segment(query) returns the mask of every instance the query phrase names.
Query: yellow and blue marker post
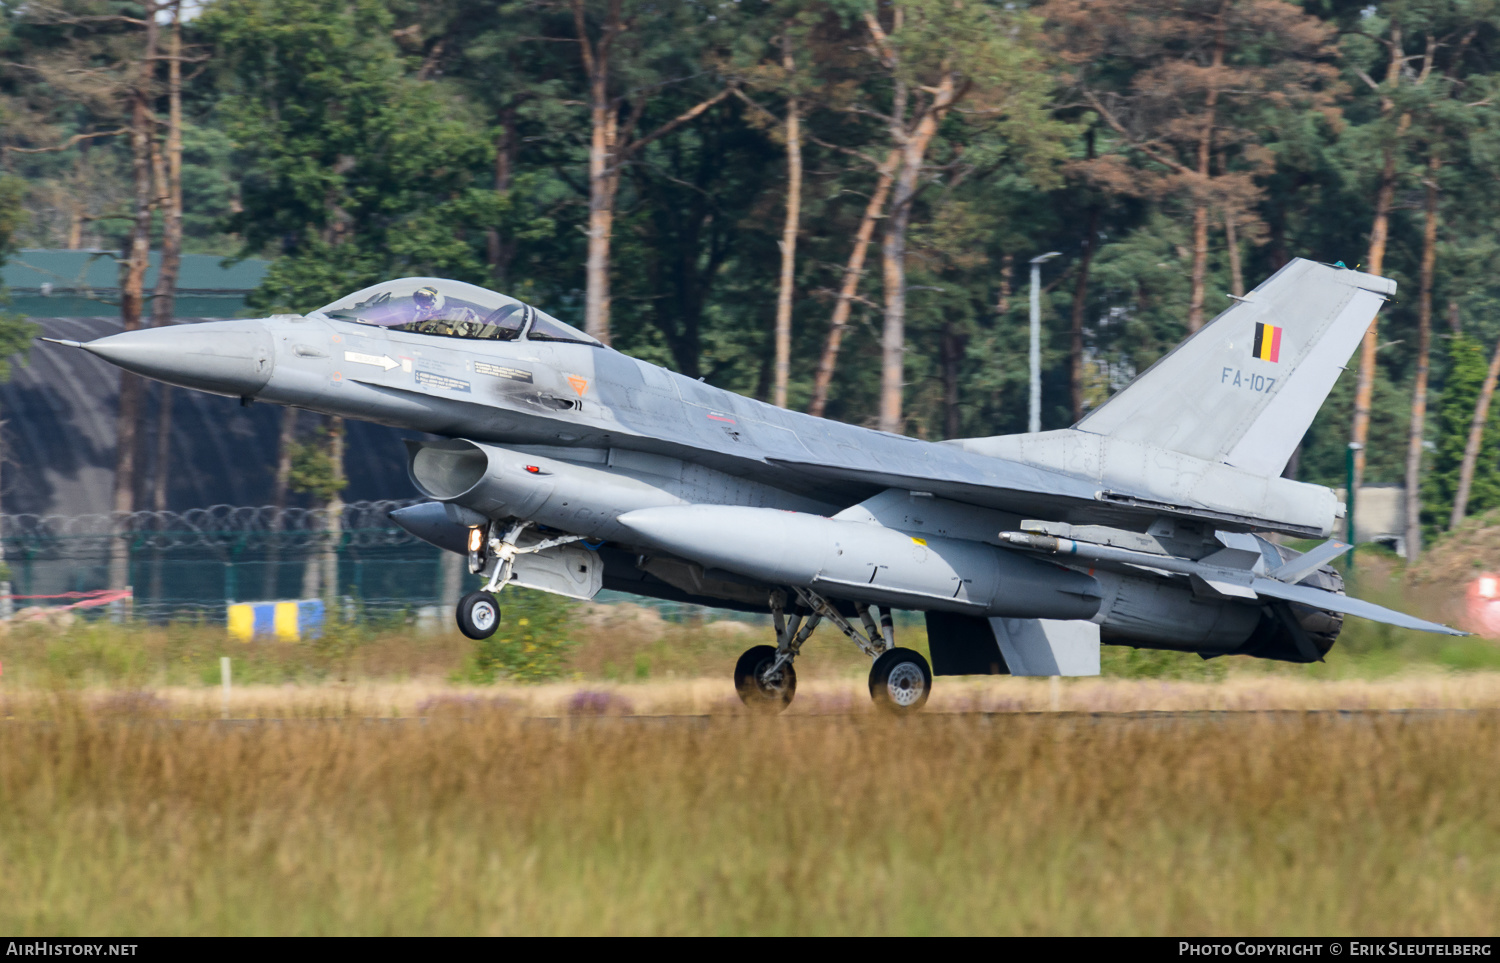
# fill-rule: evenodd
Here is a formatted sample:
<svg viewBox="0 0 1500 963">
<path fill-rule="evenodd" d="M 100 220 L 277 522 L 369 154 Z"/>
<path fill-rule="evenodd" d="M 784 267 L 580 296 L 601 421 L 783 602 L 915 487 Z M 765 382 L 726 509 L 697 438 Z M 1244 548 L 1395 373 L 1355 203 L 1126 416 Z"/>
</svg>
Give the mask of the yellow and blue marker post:
<svg viewBox="0 0 1500 963">
<path fill-rule="evenodd" d="M 280 641 L 288 642 L 320 637 L 325 618 L 324 602 L 318 598 L 309 600 L 242 603 L 230 604 L 227 608 L 227 624 L 229 637 L 238 641 L 249 642 L 258 639 L 274 638 Z"/>
</svg>

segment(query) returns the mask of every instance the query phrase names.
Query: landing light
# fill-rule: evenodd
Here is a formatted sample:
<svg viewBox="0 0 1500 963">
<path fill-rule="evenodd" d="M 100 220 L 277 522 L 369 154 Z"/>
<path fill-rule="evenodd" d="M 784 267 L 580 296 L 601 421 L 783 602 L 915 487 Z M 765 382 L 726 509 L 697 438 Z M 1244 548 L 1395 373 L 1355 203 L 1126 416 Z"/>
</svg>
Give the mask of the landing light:
<svg viewBox="0 0 1500 963">
<path fill-rule="evenodd" d="M 468 541 L 468 549 L 471 553 L 479 551 L 482 546 L 483 536 L 481 528 L 477 527 L 471 527 Z"/>
</svg>

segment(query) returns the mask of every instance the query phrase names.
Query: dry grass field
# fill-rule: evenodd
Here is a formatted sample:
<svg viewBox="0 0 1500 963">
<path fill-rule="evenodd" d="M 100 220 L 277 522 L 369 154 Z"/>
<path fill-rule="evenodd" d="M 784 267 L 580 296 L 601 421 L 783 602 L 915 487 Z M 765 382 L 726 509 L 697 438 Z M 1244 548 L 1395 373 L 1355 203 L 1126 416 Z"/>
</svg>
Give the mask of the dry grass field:
<svg viewBox="0 0 1500 963">
<path fill-rule="evenodd" d="M 723 716 L 685 724 L 646 719 L 538 718 L 493 706 L 425 721 L 310 720 L 234 724 L 163 720 L 117 708 L 107 713 L 61 698 L 44 711 L 0 726 L 0 930 L 17 934 L 1402 934 L 1494 934 L 1500 927 L 1500 720 L 1494 712 L 1416 716 L 1240 715 L 1223 719 L 1114 720 L 1067 715 L 935 715 L 902 722 L 869 715 L 761 719 Z"/>
</svg>

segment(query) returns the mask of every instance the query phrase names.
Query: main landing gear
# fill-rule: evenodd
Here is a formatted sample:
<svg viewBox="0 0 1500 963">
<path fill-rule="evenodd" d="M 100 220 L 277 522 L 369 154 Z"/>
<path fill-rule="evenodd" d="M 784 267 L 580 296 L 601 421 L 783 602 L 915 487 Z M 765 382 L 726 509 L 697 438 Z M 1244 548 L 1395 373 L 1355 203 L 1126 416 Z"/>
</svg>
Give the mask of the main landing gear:
<svg viewBox="0 0 1500 963">
<path fill-rule="evenodd" d="M 926 659 L 919 652 L 894 646 L 894 632 L 890 611 L 881 612 L 878 623 L 869 605 L 856 603 L 860 626 L 851 623 L 827 599 L 807 589 L 797 588 L 795 592 L 809 615 L 786 615 L 786 594 L 778 589 L 770 594 L 769 604 L 775 623 L 777 646 L 761 645 L 747 650 L 739 659 L 735 669 L 736 692 L 750 710 L 773 714 L 783 711 L 791 702 L 797 688 L 794 661 L 807 639 L 824 618 L 834 624 L 873 661 L 869 682 L 870 695 L 877 707 L 897 715 L 916 712 L 924 706 L 932 689 L 933 676 Z"/>
<path fill-rule="evenodd" d="M 510 580 L 516 557 L 541 551 L 548 548 L 581 540 L 582 536 L 571 535 L 544 539 L 522 548 L 517 542 L 533 523 L 526 521 L 517 521 L 510 525 L 503 537 L 497 535 L 500 523 L 496 522 L 471 529 L 469 548 L 469 566 L 472 573 L 488 572 L 486 587 L 461 597 L 456 608 L 456 620 L 461 632 L 470 639 L 483 640 L 494 634 L 501 622 L 501 613 L 496 596 Z"/>
</svg>

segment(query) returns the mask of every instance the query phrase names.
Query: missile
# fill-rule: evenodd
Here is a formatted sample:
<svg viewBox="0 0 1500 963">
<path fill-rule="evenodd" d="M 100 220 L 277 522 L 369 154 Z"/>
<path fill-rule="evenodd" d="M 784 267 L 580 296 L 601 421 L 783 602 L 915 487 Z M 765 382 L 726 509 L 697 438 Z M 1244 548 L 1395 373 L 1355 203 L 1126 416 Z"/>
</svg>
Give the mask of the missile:
<svg viewBox="0 0 1500 963">
<path fill-rule="evenodd" d="M 1097 614 L 1102 596 L 1097 581 L 1088 575 L 1044 561 L 977 542 L 937 537 L 917 537 L 873 523 L 838 520 L 811 514 L 774 509 L 715 505 L 645 508 L 620 515 L 617 523 L 633 537 L 626 539 L 699 563 L 709 570 L 721 570 L 772 584 L 807 587 L 833 597 L 888 606 L 1016 618 L 1087 619 Z"/>
</svg>

